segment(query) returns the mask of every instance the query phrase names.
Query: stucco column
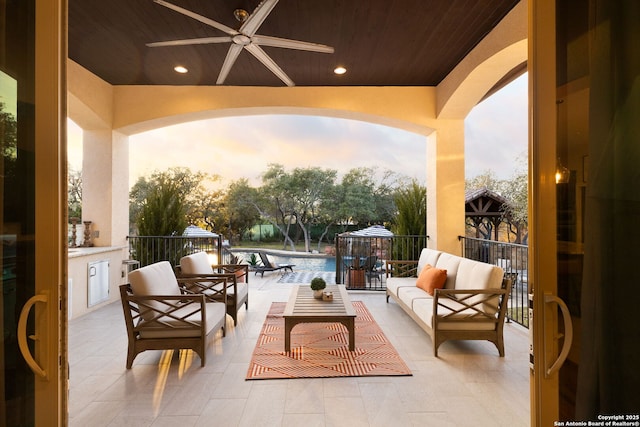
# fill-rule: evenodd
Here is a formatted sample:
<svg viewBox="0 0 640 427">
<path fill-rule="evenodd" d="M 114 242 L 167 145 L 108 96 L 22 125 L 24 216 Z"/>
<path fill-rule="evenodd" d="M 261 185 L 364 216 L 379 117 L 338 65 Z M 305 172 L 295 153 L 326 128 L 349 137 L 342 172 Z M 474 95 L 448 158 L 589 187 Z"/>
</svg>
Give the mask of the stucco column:
<svg viewBox="0 0 640 427">
<path fill-rule="evenodd" d="M 465 212 L 464 203 L 465 197 L 464 120 L 439 120 L 436 132 L 430 134 L 427 146 L 427 233 L 430 238 L 428 242 L 428 247 L 454 254 L 461 255 L 461 247 L 457 237 L 465 234 Z"/>
<path fill-rule="evenodd" d="M 99 235 L 93 238 L 94 246 L 123 246 L 127 244 L 126 239 L 128 232 L 128 171 L 129 167 L 128 152 L 128 136 L 108 129 L 106 130 L 84 130 L 83 135 L 83 194 L 82 211 L 83 221 L 92 221 L 92 230 Z"/>
</svg>

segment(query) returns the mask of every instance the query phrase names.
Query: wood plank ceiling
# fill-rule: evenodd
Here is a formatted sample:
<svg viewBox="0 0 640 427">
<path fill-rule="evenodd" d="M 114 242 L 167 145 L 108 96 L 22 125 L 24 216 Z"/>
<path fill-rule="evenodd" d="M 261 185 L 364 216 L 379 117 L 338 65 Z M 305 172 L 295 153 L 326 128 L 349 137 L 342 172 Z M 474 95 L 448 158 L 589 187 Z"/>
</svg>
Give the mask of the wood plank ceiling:
<svg viewBox="0 0 640 427">
<path fill-rule="evenodd" d="M 476 44 L 517 4 L 515 0 L 281 0 L 259 28 L 258 34 L 326 44 L 335 48 L 335 52 L 330 54 L 269 47 L 263 48 L 298 86 L 436 86 Z M 215 85 L 230 43 L 164 47 L 147 47 L 145 43 L 178 39 L 223 36 L 221 31 L 148 0 L 69 0 L 69 57 L 109 83 L 116 85 Z M 241 26 L 232 13 L 238 7 L 253 12 L 260 0 L 167 0 L 237 30 Z M 224 83 L 236 86 L 284 86 L 283 82 L 246 51 L 242 51 Z M 179 64 L 189 68 L 188 74 L 178 74 L 172 69 Z M 346 67 L 348 72 L 340 77 L 332 70 L 339 65 Z"/>
</svg>

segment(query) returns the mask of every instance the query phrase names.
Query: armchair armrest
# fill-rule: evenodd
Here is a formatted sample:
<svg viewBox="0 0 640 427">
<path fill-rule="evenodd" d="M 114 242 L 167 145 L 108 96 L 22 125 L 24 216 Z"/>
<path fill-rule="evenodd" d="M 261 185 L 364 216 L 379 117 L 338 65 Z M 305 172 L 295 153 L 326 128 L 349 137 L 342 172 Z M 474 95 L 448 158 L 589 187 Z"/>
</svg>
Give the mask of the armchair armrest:
<svg viewBox="0 0 640 427">
<path fill-rule="evenodd" d="M 226 304 L 227 300 L 228 288 L 233 286 L 234 292 L 237 292 L 237 287 L 236 276 L 233 274 L 181 274 L 177 279 L 179 285 L 185 293 L 197 295 L 203 295 L 208 299 L 223 302 Z"/>
<path fill-rule="evenodd" d="M 467 321 L 471 320 L 482 321 L 493 321 L 502 322 L 506 314 L 507 299 L 511 289 L 511 280 L 507 278 L 503 280 L 501 288 L 479 289 L 438 289 L 434 290 L 433 306 L 434 322 L 440 321 Z"/>
<path fill-rule="evenodd" d="M 200 294 L 138 296 L 131 293 L 130 289 L 123 289 L 121 293 L 123 304 L 127 309 L 124 313 L 129 332 L 136 335 L 142 331 L 151 331 L 155 330 L 168 331 L 173 331 L 179 334 L 183 334 L 188 331 L 204 336 L 205 322 L 201 321 L 205 312 L 205 296 Z"/>
<path fill-rule="evenodd" d="M 246 282 L 248 283 L 249 273 L 249 264 L 223 264 L 221 265 L 212 265 L 212 268 L 220 273 L 234 274 L 238 278 L 244 277 Z"/>
<path fill-rule="evenodd" d="M 417 277 L 417 270 L 418 260 L 387 260 L 386 263 L 387 267 L 386 272 L 386 277 Z"/>
</svg>

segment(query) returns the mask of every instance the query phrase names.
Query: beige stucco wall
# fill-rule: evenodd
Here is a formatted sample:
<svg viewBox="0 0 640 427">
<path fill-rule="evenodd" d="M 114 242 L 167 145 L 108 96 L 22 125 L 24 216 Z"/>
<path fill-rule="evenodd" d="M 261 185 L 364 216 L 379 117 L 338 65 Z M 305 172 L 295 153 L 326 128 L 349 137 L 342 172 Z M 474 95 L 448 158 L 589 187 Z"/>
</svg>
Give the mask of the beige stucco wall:
<svg viewBox="0 0 640 427">
<path fill-rule="evenodd" d="M 115 86 L 114 91 L 114 128 L 126 134 L 132 134 L 187 121 L 218 117 L 258 114 L 302 114 L 357 119 L 391 126 L 426 135 L 433 131 L 436 101 L 435 88 L 427 87 L 244 87 L 222 86 Z"/>
<path fill-rule="evenodd" d="M 528 53 L 528 30 L 527 23 L 528 17 L 527 0 L 521 0 L 509 13 L 455 68 L 437 87 L 437 116 L 441 119 L 464 119 L 471 110 L 499 80 L 515 67 L 527 61 Z"/>
</svg>

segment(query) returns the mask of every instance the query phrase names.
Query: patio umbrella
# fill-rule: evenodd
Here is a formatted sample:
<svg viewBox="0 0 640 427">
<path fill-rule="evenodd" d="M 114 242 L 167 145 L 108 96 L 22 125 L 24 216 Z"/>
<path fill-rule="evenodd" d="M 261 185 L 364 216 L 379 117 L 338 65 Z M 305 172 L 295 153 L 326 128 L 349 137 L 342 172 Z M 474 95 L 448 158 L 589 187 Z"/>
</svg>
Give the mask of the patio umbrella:
<svg viewBox="0 0 640 427">
<path fill-rule="evenodd" d="M 394 234 L 381 225 L 374 225 L 369 227 L 349 233 L 349 235 L 353 236 L 368 237 L 393 237 Z"/>
<path fill-rule="evenodd" d="M 183 236 L 186 237 L 218 237 L 218 234 L 203 229 L 194 225 L 190 225 L 184 229 Z"/>
</svg>

